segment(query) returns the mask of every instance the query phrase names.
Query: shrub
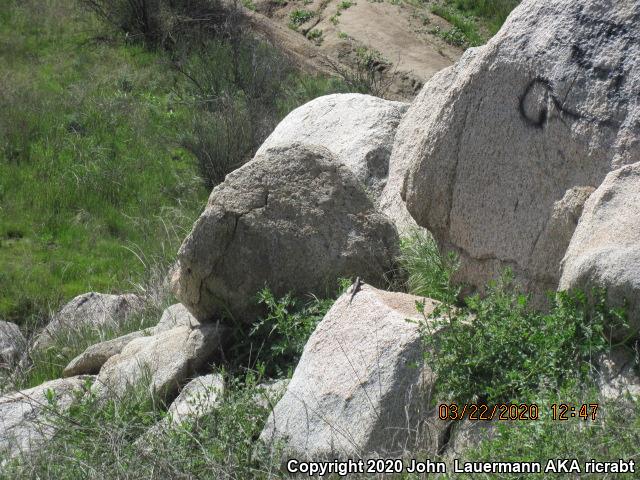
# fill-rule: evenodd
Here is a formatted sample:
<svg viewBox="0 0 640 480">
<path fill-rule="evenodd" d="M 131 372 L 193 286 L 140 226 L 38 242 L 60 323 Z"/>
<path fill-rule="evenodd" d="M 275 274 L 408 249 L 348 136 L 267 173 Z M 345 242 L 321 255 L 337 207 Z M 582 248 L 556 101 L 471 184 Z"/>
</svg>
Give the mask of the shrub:
<svg viewBox="0 0 640 480">
<path fill-rule="evenodd" d="M 334 300 L 330 299 L 321 300 L 314 297 L 304 303 L 290 295 L 277 299 L 270 290 L 265 288 L 258 294 L 259 302 L 267 308 L 267 315 L 253 326 L 250 335 L 257 345 L 257 350 L 255 354 L 256 361 L 266 366 L 265 375 L 275 377 L 290 376 L 301 355 L 306 343 L 318 324 L 333 304 Z"/>
<path fill-rule="evenodd" d="M 178 44 L 195 43 L 202 38 L 207 38 L 231 28 L 238 28 L 238 24 L 242 19 L 237 3 L 226 3 L 219 0 L 80 0 L 80 2 L 93 11 L 105 21 L 124 32 L 130 40 L 143 42 L 150 47 L 172 48 Z"/>
<path fill-rule="evenodd" d="M 461 13 L 453 8 L 437 4 L 432 6 L 432 12 L 437 15 L 445 19 L 453 25 L 453 29 L 446 31 L 437 30 L 436 32 L 447 42 L 459 46 L 475 46 L 482 45 L 486 41 L 479 32 L 473 18 Z"/>
<path fill-rule="evenodd" d="M 510 13 L 520 2 L 520 0 L 449 0 L 448 3 L 451 4 L 461 11 L 486 19 L 489 23 L 490 30 L 492 34 L 496 33 L 502 25 Z"/>
<path fill-rule="evenodd" d="M 532 399 L 540 408 L 540 419 L 535 421 L 505 422 L 495 422 L 495 432 L 487 439 L 472 447 L 465 455 L 465 460 L 474 461 L 540 461 L 543 467 L 549 459 L 577 459 L 581 465 L 594 459 L 598 461 L 616 461 L 620 459 L 628 460 L 636 457 L 640 435 L 640 401 L 627 399 L 608 400 L 602 399 L 596 388 L 572 385 L 558 391 L 539 395 Z M 599 404 L 596 420 L 573 418 L 563 421 L 553 420 L 550 406 L 555 403 L 574 405 L 578 412 L 581 405 L 595 403 Z M 520 480 L 523 474 L 501 474 L 500 478 L 506 480 Z M 603 474 L 583 474 L 578 477 L 584 479 L 603 479 Z M 493 479 L 496 475 L 484 474 L 474 474 L 473 479 Z M 637 472 L 630 474 L 615 474 L 615 478 L 637 478 Z"/>
<path fill-rule="evenodd" d="M 314 41 L 317 45 L 321 44 L 323 40 L 323 31 L 318 29 L 313 29 L 307 34 L 307 38 L 310 40 Z"/>
<path fill-rule="evenodd" d="M 619 310 L 607 308 L 603 299 L 593 308 L 589 305 L 586 296 L 580 292 L 555 294 L 549 313 L 541 313 L 529 307 L 529 298 L 517 292 L 510 273 L 506 272 L 499 281 L 490 283 L 485 298 L 476 295 L 466 299 L 467 309 L 458 309 L 446 304 L 436 310 L 422 326 L 427 360 L 438 376 L 437 387 L 443 397 L 459 402 L 476 401 L 506 402 L 527 400 L 533 392 L 557 390 L 571 380 L 586 380 L 591 372 L 590 360 L 610 346 L 603 331 L 607 323 L 623 321 L 624 316 Z"/>
</svg>

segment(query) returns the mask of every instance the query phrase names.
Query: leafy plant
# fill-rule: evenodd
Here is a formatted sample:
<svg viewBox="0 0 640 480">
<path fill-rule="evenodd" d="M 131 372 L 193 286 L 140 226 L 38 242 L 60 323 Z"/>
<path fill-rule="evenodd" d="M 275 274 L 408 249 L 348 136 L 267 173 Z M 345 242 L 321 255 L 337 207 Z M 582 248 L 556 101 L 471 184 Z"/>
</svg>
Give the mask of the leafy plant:
<svg viewBox="0 0 640 480">
<path fill-rule="evenodd" d="M 321 44 L 323 40 L 323 31 L 318 29 L 313 29 L 307 34 L 307 38 L 310 40 L 314 41 L 317 45 Z"/>
<path fill-rule="evenodd" d="M 308 10 L 302 9 L 296 9 L 291 12 L 289 16 L 290 20 L 289 27 L 295 30 L 300 26 L 309 21 L 314 15 L 314 13 Z"/>
<path fill-rule="evenodd" d="M 486 40 L 478 31 L 476 24 L 473 18 L 466 15 L 449 6 L 434 4 L 431 9 L 433 13 L 443 18 L 453 25 L 453 29 L 444 31 L 440 29 L 434 31 L 449 43 L 459 46 L 475 46 L 482 45 Z"/>
<path fill-rule="evenodd" d="M 515 429 L 514 422 L 495 422 L 495 428 L 490 436 L 472 447 L 464 456 L 467 461 L 485 461 L 490 458 L 502 461 L 539 461 L 544 466 L 548 459 L 563 458 L 575 458 L 583 465 L 593 459 L 600 461 L 615 461 L 619 459 L 629 460 L 635 457 L 640 436 L 640 400 L 627 398 L 605 399 L 594 385 L 585 385 L 574 383 L 553 392 L 546 392 L 533 397 L 532 401 L 539 405 L 540 417 L 537 421 L 520 421 Z M 595 421 L 570 418 L 566 421 L 553 420 L 550 404 L 570 404 L 578 410 L 582 404 L 599 403 L 598 415 Z M 500 478 L 506 480 L 518 480 L 523 478 L 522 474 L 503 473 Z M 584 472 L 580 475 L 581 479 L 602 479 L 603 473 L 588 474 Z M 637 477 L 637 473 L 617 474 L 614 477 L 629 480 Z M 486 474 L 473 474 L 474 479 L 493 479 L 496 475 Z"/>
<path fill-rule="evenodd" d="M 307 341 L 334 301 L 330 299 L 326 300 L 321 300 L 315 297 L 303 304 L 289 294 L 277 299 L 269 289 L 265 288 L 259 294 L 259 303 L 265 305 L 268 311 L 267 315 L 253 326 L 250 335 L 260 341 L 257 357 L 259 362 L 267 366 L 267 375 L 278 377 L 289 375 L 299 358 Z"/>
<path fill-rule="evenodd" d="M 495 34 L 502 25 L 512 10 L 519 4 L 521 0 L 447 0 L 448 4 L 462 12 L 479 17 L 487 21 L 491 34 Z"/>
<path fill-rule="evenodd" d="M 338 5 L 338 11 L 341 11 L 349 9 L 351 7 L 356 4 L 355 2 L 348 0 L 342 0 Z"/>
<path fill-rule="evenodd" d="M 466 299 L 466 309 L 444 304 L 435 310 L 422 325 L 427 360 L 438 376 L 438 388 L 442 396 L 460 402 L 472 401 L 508 402 L 513 400 L 524 401 L 534 392 L 558 389 L 570 380 L 587 378 L 591 370 L 589 361 L 609 347 L 604 328 L 611 322 L 624 322 L 624 315 L 620 310 L 607 308 L 603 299 L 592 307 L 583 293 L 558 292 L 552 300 L 552 307 L 548 313 L 539 312 L 529 307 L 529 298 L 517 292 L 511 273 L 507 271 L 498 281 L 489 284 L 485 298 L 476 295 Z"/>
</svg>

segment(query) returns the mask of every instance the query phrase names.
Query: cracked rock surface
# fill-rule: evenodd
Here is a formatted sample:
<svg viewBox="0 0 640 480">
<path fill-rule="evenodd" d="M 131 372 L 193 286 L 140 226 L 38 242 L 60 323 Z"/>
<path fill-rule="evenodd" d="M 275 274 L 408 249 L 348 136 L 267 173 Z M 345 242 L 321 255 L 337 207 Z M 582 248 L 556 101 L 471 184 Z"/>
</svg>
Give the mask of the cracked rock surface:
<svg viewBox="0 0 640 480">
<path fill-rule="evenodd" d="M 228 175 L 225 182 L 213 189 L 205 210 L 182 245 L 178 254 L 178 268 L 172 282 L 178 299 L 201 321 L 209 321 L 224 314 L 238 322 L 252 322 L 258 312 L 255 299 L 256 293 L 267 285 L 277 297 L 288 293 L 326 295 L 337 289 L 336 278 L 360 276 L 373 285 L 383 285 L 385 275 L 392 271 L 398 243 L 397 233 L 389 219 L 378 213 L 364 188 L 351 170 L 324 147 L 293 143 L 269 148 L 239 169 Z"/>
<path fill-rule="evenodd" d="M 599 186 L 609 171 L 640 160 L 640 107 L 637 93 L 640 89 L 640 3 L 605 0 L 579 2 L 564 0 L 526 0 L 514 10 L 500 32 L 486 46 L 468 51 L 457 65 L 437 74 L 426 84 L 399 127 L 391 163 L 399 157 L 410 166 L 404 182 L 403 194 L 409 211 L 419 225 L 429 228 L 444 249 L 458 251 L 462 264 L 458 279 L 479 288 L 506 267 L 512 267 L 518 281 L 530 292 L 538 293 L 557 288 L 560 274 L 558 261 L 565 253 L 586 195 L 571 190 L 578 187 L 582 193 Z"/>
</svg>

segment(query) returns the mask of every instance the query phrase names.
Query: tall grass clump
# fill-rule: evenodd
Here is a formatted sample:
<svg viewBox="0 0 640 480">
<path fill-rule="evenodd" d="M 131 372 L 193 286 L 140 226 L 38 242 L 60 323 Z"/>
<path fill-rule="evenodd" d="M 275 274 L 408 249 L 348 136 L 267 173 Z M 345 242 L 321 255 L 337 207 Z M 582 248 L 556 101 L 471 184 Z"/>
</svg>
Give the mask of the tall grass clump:
<svg viewBox="0 0 640 480">
<path fill-rule="evenodd" d="M 401 239 L 399 264 L 406 278 L 406 288 L 409 293 L 454 304 L 460 290 L 452 284 L 452 276 L 458 268 L 457 256 L 453 253 L 443 254 L 440 250 L 433 236 L 425 230 L 416 229 Z"/>
</svg>

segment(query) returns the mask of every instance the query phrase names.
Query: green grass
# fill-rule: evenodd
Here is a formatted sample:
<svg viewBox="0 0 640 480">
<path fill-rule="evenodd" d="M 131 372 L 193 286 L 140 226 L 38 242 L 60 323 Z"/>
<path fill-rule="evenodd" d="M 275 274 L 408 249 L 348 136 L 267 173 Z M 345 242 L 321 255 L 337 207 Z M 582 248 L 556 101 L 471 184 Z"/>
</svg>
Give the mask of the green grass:
<svg viewBox="0 0 640 480">
<path fill-rule="evenodd" d="M 443 18 L 453 25 L 452 29 L 445 31 L 437 30 L 435 33 L 442 37 L 446 41 L 457 46 L 476 46 L 484 44 L 486 40 L 479 31 L 474 19 L 448 6 L 436 4 L 432 6 L 432 12 L 437 15 Z"/>
<path fill-rule="evenodd" d="M 460 11 L 477 17 L 484 21 L 488 28 L 491 35 L 495 34 L 500 28 L 511 12 L 520 2 L 520 0 L 448 0 L 448 3 Z"/>
<path fill-rule="evenodd" d="M 399 264 L 406 275 L 406 289 L 412 294 L 430 298 L 440 301 L 455 303 L 459 290 L 451 284 L 451 277 L 458 267 L 458 261 L 454 254 L 442 255 L 433 237 L 426 231 L 417 229 L 401 239 Z"/>
<path fill-rule="evenodd" d="M 174 133 L 187 123 L 190 111 L 176 102 L 171 91 L 177 76 L 160 63 L 156 55 L 117 39 L 98 36 L 102 28 L 90 16 L 78 10 L 72 1 L 55 0 L 47 2 L 8 2 L 0 14 L 0 117 L 0 317 L 21 324 L 36 322 L 72 296 L 89 290 L 108 291 L 132 290 L 132 284 L 143 281 L 146 267 L 137 257 L 148 263 L 168 263 L 208 195 L 197 178 L 197 171 L 191 157 L 174 142 Z"/>
<path fill-rule="evenodd" d="M 450 30 L 443 30 L 439 28 L 434 29 L 430 32 L 442 37 L 447 43 L 461 47 L 471 47 L 483 44 L 498 31 L 512 10 L 519 4 L 521 0 L 446 0 L 431 6 L 431 12 L 443 18 L 453 25 Z"/>
<path fill-rule="evenodd" d="M 148 271 L 166 268 L 206 202 L 209 191 L 230 171 L 248 160 L 281 118 L 299 105 L 324 94 L 345 91 L 345 85 L 334 79 L 297 73 L 271 46 L 246 38 L 236 52 L 223 42 L 213 38 L 202 51 L 192 47 L 173 52 L 152 50 L 99 22 L 92 14 L 77 7 L 75 0 L 53 0 L 45 2 L 10 1 L 0 10 L 0 242 L 0 317 L 33 329 L 73 296 L 88 291 L 114 292 L 127 291 L 148 281 Z"/>
</svg>

